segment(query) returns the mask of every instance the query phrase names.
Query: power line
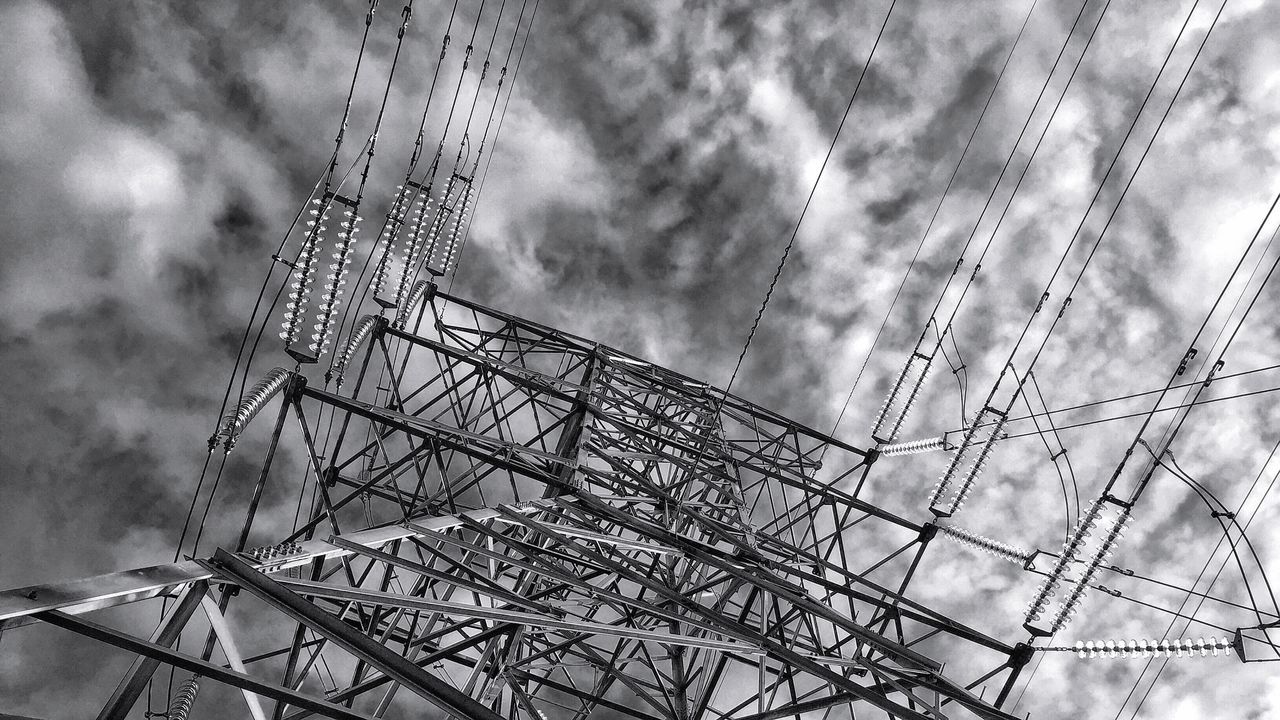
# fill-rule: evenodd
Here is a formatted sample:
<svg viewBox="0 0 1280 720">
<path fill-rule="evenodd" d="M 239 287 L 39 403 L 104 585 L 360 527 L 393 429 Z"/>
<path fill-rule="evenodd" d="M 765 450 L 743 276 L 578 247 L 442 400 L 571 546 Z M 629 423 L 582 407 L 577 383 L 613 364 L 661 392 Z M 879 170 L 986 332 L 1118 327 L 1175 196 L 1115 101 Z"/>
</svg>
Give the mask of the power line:
<svg viewBox="0 0 1280 720">
<path fill-rule="evenodd" d="M 951 190 L 961 167 L 971 147 L 993 99 L 1004 77 L 1013 55 L 1023 36 L 1038 0 L 1033 0 L 982 107 L 969 137 L 964 146 L 960 155 L 917 245 L 906 270 L 898 286 L 873 338 L 872 343 L 856 375 L 853 383 L 829 434 L 835 435 L 864 373 L 905 286 L 913 270 L 943 205 Z"/>
<path fill-rule="evenodd" d="M 496 148 L 519 73 L 525 52 L 528 46 L 541 0 L 535 0 L 529 23 L 512 74 L 512 81 L 502 105 L 502 109 L 494 133 L 494 144 Z M 465 248 L 474 225 L 474 220 L 467 228 L 459 248 L 459 261 L 454 264 L 450 273 L 447 291 L 451 291 L 453 283 L 458 271 Z M 478 186 L 476 204 L 477 214 L 485 183 L 494 153 L 492 151 L 485 159 L 485 167 Z M 511 48 L 514 48 L 515 35 L 513 35 Z M 512 50 L 508 49 L 508 62 Z M 498 98 L 495 93 L 495 107 Z M 517 33 L 519 28 L 517 23 Z M 488 131 L 486 126 L 486 136 Z"/>
<path fill-rule="evenodd" d="M 823 174 L 834 152 L 841 132 L 844 127 L 862 84 L 871 65 L 882 37 L 896 5 L 896 0 L 891 0 L 889 8 L 885 15 L 866 62 L 863 66 L 848 103 L 838 124 L 827 152 L 815 178 L 810 191 L 781 256 L 776 269 L 735 365 L 723 394 L 728 395 L 740 370 L 745 357 L 787 262 L 788 258 L 797 238 L 800 227 L 813 199 Z"/>
<path fill-rule="evenodd" d="M 1036 413 L 1010 418 L 1007 423 L 1043 418 L 1105 404 L 1113 403 L 1182 388 L 1188 388 L 1203 384 L 1203 380 L 1198 379 L 1187 382 L 1166 387 L 1137 392 L 1115 397 L 1081 403 L 1076 405 L 1054 409 L 1048 409 L 1044 412 Z M 1218 385 L 1225 380 L 1236 378 L 1273 370 L 1280 369 L 1280 363 L 1267 366 L 1225 375 L 1216 375 L 1213 382 Z M 947 432 L 962 432 L 964 428 L 959 428 Z M 992 423 L 983 423 L 977 427 L 986 427 Z"/>
<path fill-rule="evenodd" d="M 1058 430 L 1076 429 L 1093 425 L 1145 416 L 1150 414 L 1185 409 L 1197 406 L 1207 405 L 1230 400 L 1243 398 L 1280 391 L 1280 386 L 1203 400 L 1199 400 L 1152 410 L 1147 410 L 1121 415 L 1097 419 L 1071 424 L 1058 426 Z M 1005 439 L 1013 439 L 1038 435 L 1038 430 L 1013 434 L 1009 434 Z"/>
<path fill-rule="evenodd" d="M 983 405 L 990 405 L 1003 379 L 1010 368 L 1036 317 L 1042 308 L 1058 275 L 1076 242 L 1080 238 L 1086 222 L 1139 122 L 1188 26 L 1199 0 L 1195 0 L 1141 102 L 1112 159 L 1071 238 L 1064 249 L 1040 296 L 1040 300 L 1031 312 L 1000 371 Z M 1072 299 L 1072 294 L 1087 271 L 1111 224 L 1166 120 L 1195 63 L 1193 58 L 1138 161 L 1133 169 L 1103 228 L 1099 233 L 1089 254 L 1078 272 L 1071 288 L 1065 297 L 1060 311 L 1050 324 L 1035 354 L 1024 369 L 1023 378 L 1033 369 L 1049 339 L 1057 327 Z M 1022 389 L 1022 382 L 1019 382 L 1005 410 L 1011 409 Z M 984 248 L 983 254 L 979 256 L 979 266 L 988 249 Z"/>
</svg>

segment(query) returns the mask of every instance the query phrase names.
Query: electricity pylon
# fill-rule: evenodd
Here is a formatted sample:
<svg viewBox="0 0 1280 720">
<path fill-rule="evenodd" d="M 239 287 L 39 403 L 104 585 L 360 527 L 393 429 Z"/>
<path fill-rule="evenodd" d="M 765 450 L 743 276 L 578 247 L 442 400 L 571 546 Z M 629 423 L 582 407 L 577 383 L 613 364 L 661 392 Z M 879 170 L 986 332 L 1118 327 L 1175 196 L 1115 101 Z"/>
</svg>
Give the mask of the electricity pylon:
<svg viewBox="0 0 1280 720">
<path fill-rule="evenodd" d="M 163 665 L 178 669 L 168 717 L 264 717 L 669 718 L 784 718 L 818 710 L 825 717 L 863 717 L 871 707 L 893 718 L 1012 717 L 1001 709 L 1031 649 L 1004 643 L 907 598 L 907 589 L 936 527 L 897 516 L 859 497 L 878 453 L 860 450 L 713 387 L 603 345 L 446 294 L 424 280 L 392 317 L 367 316 L 355 324 L 320 385 L 298 372 L 277 368 L 250 390 L 219 427 L 217 452 L 229 452 L 260 411 L 279 403 L 273 428 L 258 420 L 251 432 L 270 439 L 241 532 L 208 557 L 0 594 L 2 628 L 44 622 L 116 647 L 136 658 L 98 717 L 141 716 L 139 699 Z M 264 535 L 258 509 L 264 493 L 310 496 L 297 527 L 276 532 L 267 545 L 247 550 L 249 538 Z M 148 638 L 107 626 L 96 611 L 131 602 L 164 603 L 163 619 Z M 942 662 L 957 656 L 972 678 L 943 674 Z M 305 480 L 280 469 L 291 457 L 307 465 Z"/>
</svg>

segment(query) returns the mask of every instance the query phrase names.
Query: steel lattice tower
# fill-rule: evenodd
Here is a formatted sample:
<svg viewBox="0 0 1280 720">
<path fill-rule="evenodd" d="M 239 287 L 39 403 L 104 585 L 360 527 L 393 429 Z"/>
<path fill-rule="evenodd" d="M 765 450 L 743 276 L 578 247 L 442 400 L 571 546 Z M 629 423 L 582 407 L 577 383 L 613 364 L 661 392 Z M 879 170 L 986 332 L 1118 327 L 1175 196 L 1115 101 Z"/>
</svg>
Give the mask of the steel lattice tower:
<svg viewBox="0 0 1280 720">
<path fill-rule="evenodd" d="M 393 718 L 718 720 L 722 718 L 1001 718 L 1022 671 L 1035 652 L 1069 652 L 1081 657 L 1237 656 L 1244 662 L 1277 662 L 1280 602 L 1263 618 L 1225 520 L 1236 516 L 1188 476 L 1183 478 L 1220 523 L 1250 597 L 1258 622 L 1227 637 L 1054 642 L 1089 590 L 1123 596 L 1097 582 L 1099 573 L 1136 574 L 1108 563 L 1140 496 L 1166 456 L 1182 422 L 1224 365 L 1223 357 L 1271 274 L 1256 286 L 1220 350 L 1216 338 L 1194 364 L 1215 303 L 1101 494 L 1073 514 L 1060 476 L 1069 525 L 1061 553 L 1020 549 L 951 524 L 1010 423 L 1038 417 L 1022 388 L 1029 379 L 1048 417 L 1032 367 L 1058 324 L 1045 309 L 1062 263 L 1049 279 L 984 402 L 958 433 L 899 441 L 906 420 L 949 338 L 960 355 L 942 304 L 956 277 L 953 319 L 988 250 L 963 274 L 968 241 L 870 430 L 875 449 L 859 449 L 730 393 L 800 230 L 802 208 L 726 388 L 721 389 L 609 347 L 439 290 L 451 286 L 503 122 L 539 2 L 506 3 L 448 14 L 403 182 L 377 201 L 367 183 L 414 3 L 408 0 L 386 28 L 397 32 L 375 121 L 346 173 L 338 166 L 378 0 L 370 0 L 332 156 L 274 255 L 246 329 L 205 467 L 218 467 L 209 490 L 201 473 L 183 532 L 177 562 L 0 592 L 0 635 L 28 625 L 52 626 L 120 653 L 132 661 L 113 690 L 102 689 L 97 718 Z M 1027 642 L 1009 644 L 909 598 L 909 589 L 936 534 L 985 551 L 1044 576 L 1024 618 Z M 952 454 L 919 522 L 880 507 L 868 481 L 878 458 L 932 451 Z M 280 311 L 285 368 L 277 366 L 241 395 L 260 340 Z M 1127 183 L 1058 307 L 1061 320 L 1128 189 Z M 1128 494 L 1112 490 L 1139 443 L 1149 452 Z M 358 245 L 361 216 L 388 207 L 372 249 Z M 1157 411 L 1179 409 L 1154 449 L 1142 436 Z M 844 113 L 847 117 L 896 4 L 890 3 Z M 1043 330 L 1035 355 L 1018 351 L 1036 321 Z M 1183 405 L 1161 407 L 1165 392 L 1192 386 Z M 430 114 L 437 81 L 457 72 L 451 96 L 442 82 L 436 118 Z M 1093 198 L 1099 198 L 1130 137 L 1126 133 Z M 227 467 L 236 496 L 213 502 Z M 989 204 L 1023 139 L 1020 133 L 988 197 Z M 1251 240 L 1218 299 L 1224 298 L 1254 246 Z M 1130 126 L 1131 132 L 1166 69 L 1162 65 Z M 1148 151 L 1183 85 L 1179 83 L 1146 146 Z M 1009 197 L 1011 203 L 1036 153 L 1032 149 Z M 1058 438 L 1048 457 L 1055 465 L 1068 451 Z M 1266 576 L 1244 532 L 1249 520 L 1234 529 Z M 1032 415 L 1009 418 L 1020 396 Z M 216 525 L 200 543 L 212 507 Z M 1093 34 L 1073 61 L 1078 70 Z"/>
<path fill-rule="evenodd" d="M 270 372 L 223 422 L 217 453 L 229 450 L 259 410 L 280 406 L 239 541 L 206 558 L 0 593 L 0 620 L 6 628 L 44 621 L 137 656 L 99 717 L 125 718 L 159 667 L 173 665 L 179 679 L 243 689 L 252 716 L 540 718 L 782 718 L 830 708 L 838 716 L 876 708 L 895 718 L 1012 717 L 1000 709 L 1029 654 L 909 600 L 904 593 L 936 527 L 894 515 L 858 497 L 877 453 L 857 449 L 708 385 L 608 347 L 441 292 L 426 282 L 393 320 L 367 315 L 341 350 L 324 389 L 283 368 Z M 271 467 L 278 449 L 306 457 L 314 501 L 305 524 L 265 546 L 246 551 L 259 500 L 268 486 L 299 481 Z M 102 624 L 94 612 L 125 603 L 166 599 L 166 614 L 151 637 L 137 637 Z M 955 654 L 983 658 L 985 672 L 967 679 L 944 676 L 940 660 Z M 196 699 L 170 716 L 210 712 L 190 681 L 180 687 Z M 251 433 L 266 436 L 270 422 L 257 421 Z"/>
</svg>

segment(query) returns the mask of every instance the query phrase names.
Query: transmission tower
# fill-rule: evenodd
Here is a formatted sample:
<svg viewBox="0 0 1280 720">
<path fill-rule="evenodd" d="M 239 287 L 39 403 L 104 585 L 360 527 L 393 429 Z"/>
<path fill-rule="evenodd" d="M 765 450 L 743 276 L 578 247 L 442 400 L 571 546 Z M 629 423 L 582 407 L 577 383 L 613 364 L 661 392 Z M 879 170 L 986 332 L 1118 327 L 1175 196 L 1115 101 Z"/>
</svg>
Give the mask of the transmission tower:
<svg viewBox="0 0 1280 720">
<path fill-rule="evenodd" d="M 271 438 L 239 544 L 217 550 L 213 556 L 0 594 L 0 619 L 9 627 L 40 621 L 101 641 L 138 657 L 99 717 L 124 718 L 162 663 L 200 681 L 243 689 L 255 716 L 410 717 L 430 710 L 461 717 L 773 718 L 849 704 L 875 707 L 901 718 L 972 716 L 995 719 L 1027 654 L 906 598 L 914 569 L 935 528 L 895 516 L 859 498 L 859 489 L 876 457 L 703 383 L 603 345 L 447 294 L 428 284 L 406 330 L 373 315 L 342 351 L 347 392 L 319 389 L 299 373 L 275 369 L 248 394 L 223 425 L 218 452 L 229 450 L 259 411 L 278 403 L 273 424 L 256 421 Z M 261 548 L 240 547 L 253 534 L 255 503 L 272 484 L 290 481 L 271 461 L 287 451 L 307 457 L 313 502 L 305 523 Z M 169 599 L 167 614 L 152 638 L 131 636 L 94 620 L 95 610 L 145 600 Z M 948 678 L 934 653 L 963 651 L 987 658 L 987 672 L 976 678 Z M 227 662 L 215 663 L 199 641 L 174 650 L 175 639 L 209 633 Z M 317 693 L 319 661 L 333 671 L 333 683 Z M 991 700 L 982 700 L 974 687 L 995 684 Z"/>
<path fill-rule="evenodd" d="M 1280 653 L 1266 633 L 1280 624 L 1280 608 L 1235 638 L 1051 644 L 1104 570 L 1135 504 L 1107 491 L 1081 513 L 1060 554 L 1021 550 L 951 523 L 1011 421 L 1010 408 L 988 401 L 958 434 L 896 442 L 938 355 L 919 340 L 872 425 L 873 448 L 858 448 L 782 416 L 719 388 L 608 346 L 453 294 L 449 289 L 487 171 L 486 142 L 496 144 L 507 102 L 500 100 L 519 36 L 527 43 L 536 10 L 525 3 L 502 41 L 504 2 L 493 21 L 478 10 L 433 161 L 421 171 L 431 93 L 403 183 L 386 195 L 388 209 L 374 250 L 356 247 L 370 166 L 413 5 L 409 0 L 398 18 L 397 44 L 376 122 L 346 176 L 337 174 L 351 99 L 328 167 L 270 267 L 288 266 L 288 280 L 268 277 L 288 303 L 264 322 L 255 307 L 249 330 L 282 323 L 280 363 L 244 390 L 257 345 L 236 362 L 226 408 L 216 426 L 175 562 L 0 592 L 0 632 L 42 623 L 113 648 L 132 659 L 115 688 L 100 699 L 100 720 L 133 717 L 371 718 L 426 717 L 523 720 L 635 717 L 674 720 L 858 717 L 1011 719 L 1010 694 L 1036 651 L 1060 651 L 1093 658 L 1244 654 L 1245 639 Z M 923 556 L 936 536 L 967 544 L 1046 576 L 1026 616 L 1027 641 L 1010 644 L 908 597 Z M 881 459 L 938 450 L 953 457 L 917 520 L 876 504 L 867 480 Z M 214 503 L 223 472 L 245 473 L 226 458 L 249 447 L 264 451 L 240 498 Z M 459 138 L 449 134 L 467 73 L 478 76 Z M 468 134 L 487 79 L 495 85 L 479 143 Z M 210 508 L 218 519 L 234 504 L 236 532 L 204 538 Z M 157 623 L 148 633 L 110 611 L 141 606 Z M 451 13 L 431 86 L 433 93 L 450 45 Z M 483 21 L 494 25 L 480 65 L 475 45 Z M 1222 365 L 1220 354 L 1194 383 L 1206 388 Z M 364 265 L 344 306 L 347 276 L 363 260 Z M 278 498 L 295 498 L 298 510 L 290 523 Z M 1167 451 L 1167 442 L 1139 483 L 1139 492 Z M 355 193 L 342 186 L 363 159 Z M 446 145 L 458 148 L 452 168 L 442 166 Z M 1166 389 L 1183 373 L 1196 352 L 1193 346 Z M 377 1 L 364 18 L 367 41 Z"/>
</svg>

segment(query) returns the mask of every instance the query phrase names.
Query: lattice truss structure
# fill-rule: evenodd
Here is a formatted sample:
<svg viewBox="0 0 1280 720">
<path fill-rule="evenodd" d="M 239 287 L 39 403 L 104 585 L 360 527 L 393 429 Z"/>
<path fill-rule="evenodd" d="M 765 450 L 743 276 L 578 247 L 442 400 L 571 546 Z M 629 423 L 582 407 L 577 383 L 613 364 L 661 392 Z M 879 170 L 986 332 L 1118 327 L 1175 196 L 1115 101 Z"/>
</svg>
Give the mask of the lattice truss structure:
<svg viewBox="0 0 1280 720">
<path fill-rule="evenodd" d="M 175 666 L 190 716 L 540 718 L 782 718 L 817 710 L 823 717 L 1013 717 L 1000 710 L 1030 651 L 994 639 L 906 598 L 907 587 L 935 528 L 895 516 L 858 497 L 875 457 L 710 386 L 607 347 L 428 288 L 412 312 L 403 307 L 395 321 L 370 316 L 343 349 L 326 391 L 293 372 L 275 370 L 228 419 L 220 440 L 228 448 L 259 409 L 280 406 L 242 537 L 205 558 L 0 594 L 0 620 L 6 629 L 35 622 L 50 623 L 137 656 L 99 717 L 126 718 L 157 671 Z M 270 467 L 278 445 L 306 458 L 310 471 L 302 490 L 315 498 L 297 530 L 255 550 L 245 548 L 264 485 L 299 481 Z M 164 617 L 149 638 L 114 629 L 98 611 L 143 600 Z M 944 676 L 941 662 L 952 658 L 966 676 Z M 271 423 L 258 421 L 250 431 L 265 437 Z"/>
</svg>

